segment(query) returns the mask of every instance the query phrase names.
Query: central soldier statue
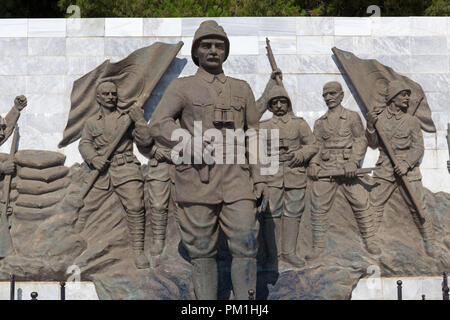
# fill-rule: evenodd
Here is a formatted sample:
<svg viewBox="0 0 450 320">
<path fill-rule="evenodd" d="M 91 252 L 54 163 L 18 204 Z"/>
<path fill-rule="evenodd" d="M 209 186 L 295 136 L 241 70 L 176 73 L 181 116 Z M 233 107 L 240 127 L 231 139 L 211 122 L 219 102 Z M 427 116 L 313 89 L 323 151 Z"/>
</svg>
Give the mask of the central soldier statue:
<svg viewBox="0 0 450 320">
<path fill-rule="evenodd" d="M 257 238 L 259 227 L 256 216 L 256 200 L 252 178 L 253 165 L 249 165 L 247 160 L 242 164 L 221 164 L 217 163 L 207 164 L 203 158 L 200 164 L 176 164 L 175 181 L 175 197 L 180 208 L 177 212 L 182 242 L 191 259 L 195 294 L 198 299 L 217 299 L 218 290 L 217 247 L 220 227 L 225 234 L 232 257 L 231 270 L 231 277 L 234 294 L 237 299 L 248 299 L 248 290 L 256 290 L 256 256 L 258 248 Z M 257 129 L 260 117 L 265 110 L 259 110 L 255 103 L 253 92 L 247 82 L 223 75 L 222 65 L 228 56 L 230 48 L 228 37 L 222 27 L 213 20 L 202 22 L 195 33 L 191 50 L 192 59 L 199 67 L 196 75 L 176 79 L 170 84 L 151 118 L 150 125 L 151 136 L 160 144 L 169 148 L 175 147 L 179 142 L 171 139 L 174 130 L 182 128 L 194 137 L 194 122 L 202 124 L 202 134 L 209 129 L 216 129 L 222 134 L 225 142 L 225 135 L 228 129 L 243 130 L 253 128 Z M 258 195 L 262 190 L 255 190 Z"/>
</svg>

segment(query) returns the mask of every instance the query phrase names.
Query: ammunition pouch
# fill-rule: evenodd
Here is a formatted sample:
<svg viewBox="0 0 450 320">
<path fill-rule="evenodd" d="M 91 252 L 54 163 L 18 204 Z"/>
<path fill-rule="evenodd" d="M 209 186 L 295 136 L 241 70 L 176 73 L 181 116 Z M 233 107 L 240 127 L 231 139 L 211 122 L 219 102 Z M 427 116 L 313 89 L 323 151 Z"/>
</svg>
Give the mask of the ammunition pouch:
<svg viewBox="0 0 450 320">
<path fill-rule="evenodd" d="M 127 152 L 120 154 L 116 154 L 112 157 L 111 162 L 112 165 L 115 166 L 121 166 L 127 163 L 133 163 L 140 164 L 140 163 L 137 158 L 136 158 L 132 152 Z"/>
</svg>

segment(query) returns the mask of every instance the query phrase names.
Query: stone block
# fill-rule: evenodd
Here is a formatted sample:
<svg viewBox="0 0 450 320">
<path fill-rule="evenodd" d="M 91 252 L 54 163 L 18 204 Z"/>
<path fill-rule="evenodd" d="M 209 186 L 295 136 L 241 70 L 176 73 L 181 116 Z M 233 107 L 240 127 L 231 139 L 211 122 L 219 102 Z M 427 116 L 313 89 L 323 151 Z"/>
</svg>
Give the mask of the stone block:
<svg viewBox="0 0 450 320">
<path fill-rule="evenodd" d="M 62 18 L 57 19 L 28 19 L 28 37 L 66 37 L 66 19 Z"/>
<path fill-rule="evenodd" d="M 425 150 L 425 152 L 420 162 L 420 168 L 423 169 L 436 169 L 438 164 L 437 161 L 437 151 L 435 150 Z"/>
<path fill-rule="evenodd" d="M 0 38 L 0 56 L 15 56 L 13 57 L 22 56 L 26 56 L 28 53 L 28 46 L 27 39 L 25 38 Z"/>
<path fill-rule="evenodd" d="M 442 300 L 442 278 L 441 278 L 435 277 L 437 278 L 424 278 L 422 281 L 422 294 L 426 294 L 425 295 L 426 300 Z"/>
<path fill-rule="evenodd" d="M 258 35 L 262 36 L 283 35 L 289 35 L 296 36 L 296 22 L 297 18 L 293 17 L 261 17 L 257 19 L 259 23 L 258 28 Z"/>
<path fill-rule="evenodd" d="M 28 55 L 33 56 L 39 55 L 42 56 L 62 56 L 66 55 L 66 39 L 61 37 L 62 38 L 52 38 L 28 38 Z"/>
<path fill-rule="evenodd" d="M 105 38 L 93 38 L 66 38 L 66 44 L 67 56 L 103 56 L 105 53 Z"/>
<path fill-rule="evenodd" d="M 352 296 L 351 300 L 382 300 L 383 296 L 382 285 L 382 279 L 378 277 L 377 278 L 365 279 L 365 278 L 360 280 L 355 288 L 352 292 Z"/>
<path fill-rule="evenodd" d="M 411 54 L 410 38 L 405 36 L 406 37 L 373 37 L 373 53 L 380 55 L 406 55 Z"/>
<path fill-rule="evenodd" d="M 448 149 L 446 150 L 437 150 L 436 153 L 436 168 L 446 168 L 446 163 L 449 159 L 449 151 Z M 450 187 L 450 182 L 449 185 Z"/>
<path fill-rule="evenodd" d="M 134 51 L 142 47 L 142 38 L 113 38 L 105 38 L 105 55 L 113 56 L 114 55 L 118 56 L 121 55 L 128 55 Z"/>
<path fill-rule="evenodd" d="M 448 104 L 449 106 L 448 98 L 448 94 L 443 92 L 425 92 L 426 98 L 429 106 L 432 112 L 439 111 L 448 111 Z"/>
<path fill-rule="evenodd" d="M 33 57 L 29 57 L 27 64 L 28 75 L 62 75 L 66 73 L 67 67 L 66 61 L 66 57 L 48 57 L 37 56 Z"/>
<path fill-rule="evenodd" d="M 191 56 L 191 49 L 193 38 L 194 37 L 182 37 L 181 40 L 184 44 L 179 53 L 180 55 L 185 56 Z"/>
<path fill-rule="evenodd" d="M 12 38 L 23 37 L 27 37 L 28 35 L 28 19 L 0 19 L 0 37 Z"/>
<path fill-rule="evenodd" d="M 30 114 L 40 114 L 44 113 L 51 114 L 56 114 L 66 112 L 64 108 L 65 102 L 65 94 L 27 94 L 28 105 L 25 110 Z"/>
<path fill-rule="evenodd" d="M 298 91 L 300 94 L 304 92 L 315 92 L 320 95 L 322 94 L 324 84 L 330 81 L 339 81 L 342 86 L 344 91 L 349 91 L 349 90 L 341 74 L 336 74 L 331 75 L 325 74 L 300 74 L 298 80 Z"/>
<path fill-rule="evenodd" d="M 81 75 L 85 74 L 86 70 L 86 58 L 82 57 L 67 57 L 66 62 L 66 74 L 69 75 Z"/>
<path fill-rule="evenodd" d="M 276 58 L 278 68 L 282 70 L 284 74 L 300 73 L 300 61 L 297 55 L 278 55 Z M 259 55 L 257 58 L 257 67 L 258 73 L 271 73 L 272 71 L 267 55 Z"/>
<path fill-rule="evenodd" d="M 442 177 L 448 177 L 449 174 L 447 168 L 440 168 L 436 169 L 421 169 L 423 186 L 427 188 L 433 192 L 441 192 L 439 191 L 450 193 L 450 183 L 448 178 L 444 179 Z M 446 163 L 443 163 L 442 166 L 446 166 Z"/>
<path fill-rule="evenodd" d="M 371 20 L 372 36 L 406 36 L 410 34 L 410 17 L 375 17 L 370 19 Z"/>
<path fill-rule="evenodd" d="M 387 66 L 392 68 L 394 71 L 404 73 L 409 73 L 411 69 L 411 56 L 407 55 L 374 55 L 373 58 L 377 60 L 381 63 Z"/>
<path fill-rule="evenodd" d="M 67 37 L 101 37 L 105 35 L 105 18 L 71 18 L 67 20 Z"/>
<path fill-rule="evenodd" d="M 331 49 L 335 46 L 334 37 L 330 36 L 298 36 L 297 39 L 297 54 L 331 54 Z"/>
<path fill-rule="evenodd" d="M 423 131 L 422 130 L 424 142 L 424 148 L 427 149 L 436 149 L 436 133 L 434 132 L 431 133 Z"/>
<path fill-rule="evenodd" d="M 448 123 L 447 126 L 446 125 L 445 129 L 439 130 L 437 130 L 436 134 L 437 140 L 436 144 L 437 144 L 436 148 L 439 150 L 448 150 L 450 147 L 448 144 L 447 139 L 448 132 L 447 129 Z"/>
<path fill-rule="evenodd" d="M 65 76 L 30 76 L 26 78 L 26 94 L 65 94 Z"/>
<path fill-rule="evenodd" d="M 106 60 L 104 56 L 98 56 L 96 57 L 86 57 L 85 66 L 85 73 L 87 73 L 93 70 L 103 63 Z"/>
<path fill-rule="evenodd" d="M 143 36 L 162 37 L 181 37 L 182 31 L 181 33 L 182 26 L 182 22 L 181 24 L 182 19 L 178 18 L 143 18 Z"/>
<path fill-rule="evenodd" d="M 419 83 L 422 87 L 425 92 L 439 92 L 448 93 L 450 86 L 450 76 L 447 74 L 435 74 L 430 73 L 426 74 L 411 74 L 411 79 Z"/>
<path fill-rule="evenodd" d="M 0 82 L 1 94 L 4 95 L 16 95 L 23 94 L 26 92 L 27 78 L 24 76 L 1 76 L 0 74 Z M 13 105 L 12 103 L 11 106 Z"/>
<path fill-rule="evenodd" d="M 349 35 L 354 36 L 367 36 L 371 35 L 371 23 L 370 18 L 343 17 L 334 17 L 334 34 L 337 36 L 347 36 Z"/>
<path fill-rule="evenodd" d="M 269 38 L 271 47 L 274 55 L 283 54 L 296 54 L 297 50 L 297 38 L 294 36 L 272 36 L 267 38 Z M 259 50 L 259 54 L 267 54 L 266 43 L 266 36 L 258 36 Z"/>
<path fill-rule="evenodd" d="M 5 57 L 0 56 L 0 75 L 4 76 L 4 75 L 8 76 L 27 75 L 27 57 L 23 56 L 21 57 L 3 56 Z"/>
<path fill-rule="evenodd" d="M 50 134 L 58 132 L 62 133 L 65 127 L 66 121 L 66 113 L 54 113 L 56 114 L 43 113 L 41 109 L 41 112 L 37 114 L 32 113 L 34 114 L 28 113 L 22 115 L 23 119 L 29 127 L 34 129 L 41 133 L 46 134 Z"/>
<path fill-rule="evenodd" d="M 229 36 L 230 46 L 230 55 L 258 55 L 259 50 L 258 41 L 258 37 L 256 36 Z"/>
<path fill-rule="evenodd" d="M 255 74 L 257 71 L 257 56 L 229 56 L 227 60 L 223 66 L 225 74 Z"/>
<path fill-rule="evenodd" d="M 143 18 L 105 18 L 105 37 L 112 37 L 116 36 L 121 37 L 143 37 Z"/>
<path fill-rule="evenodd" d="M 330 54 L 328 55 L 301 55 L 296 57 L 299 61 L 299 69 L 300 73 L 339 73 L 338 67 L 334 62 Z"/>
<path fill-rule="evenodd" d="M 229 17 L 213 18 L 205 17 L 203 18 L 183 18 L 181 22 L 182 27 L 181 35 L 186 36 L 193 37 L 195 32 L 199 26 L 203 21 L 213 19 L 217 21 L 219 25 L 223 27 L 228 36 L 237 36 L 258 35 L 258 31 L 260 26 L 260 18 L 256 17 Z"/>
<path fill-rule="evenodd" d="M 432 118 L 435 124 L 437 130 L 447 130 L 448 123 L 450 123 L 450 113 L 448 112 L 433 112 L 432 114 Z"/>
<path fill-rule="evenodd" d="M 410 28 L 410 33 L 408 33 L 412 36 L 424 36 L 447 35 L 447 17 L 410 17 L 411 21 Z"/>
<path fill-rule="evenodd" d="M 145 37 L 143 38 L 142 39 L 142 45 L 143 47 L 152 45 L 153 44 L 156 42 L 163 42 L 173 44 L 177 44 L 180 40 L 181 42 L 181 37 Z"/>
<path fill-rule="evenodd" d="M 331 17 L 297 17 L 296 22 L 296 35 L 334 35 L 334 19 Z"/>
<path fill-rule="evenodd" d="M 398 280 L 402 280 L 402 296 L 403 300 L 420 300 L 422 292 L 422 286 L 421 282 L 417 279 L 411 278 L 406 278 L 400 279 L 400 276 Z M 389 278 L 385 278 L 383 281 L 383 296 L 385 300 L 397 300 L 397 279 Z"/>
<path fill-rule="evenodd" d="M 411 53 L 414 55 L 445 55 L 448 53 L 447 42 L 447 36 L 416 36 L 410 37 L 411 49 Z"/>
</svg>

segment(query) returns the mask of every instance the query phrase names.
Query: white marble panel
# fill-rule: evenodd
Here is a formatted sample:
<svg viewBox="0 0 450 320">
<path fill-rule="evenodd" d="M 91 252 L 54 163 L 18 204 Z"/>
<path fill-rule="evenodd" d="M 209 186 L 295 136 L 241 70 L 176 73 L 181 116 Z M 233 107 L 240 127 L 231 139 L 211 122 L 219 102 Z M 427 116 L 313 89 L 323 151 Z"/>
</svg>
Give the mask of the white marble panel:
<svg viewBox="0 0 450 320">
<path fill-rule="evenodd" d="M 270 36 L 269 39 L 272 50 L 274 55 L 281 54 L 297 54 L 297 38 L 294 36 Z M 258 36 L 259 46 L 259 54 L 267 54 L 267 50 L 266 47 L 267 45 L 265 36 Z"/>
<path fill-rule="evenodd" d="M 177 44 L 180 40 L 181 42 L 181 37 L 145 37 L 143 38 L 142 39 L 142 45 L 143 47 L 152 45 L 153 44 L 156 42 L 163 42 L 173 44 Z M 185 45 L 186 44 L 182 45 L 185 46 Z"/>
<path fill-rule="evenodd" d="M 447 17 L 410 17 L 411 21 L 410 28 L 410 36 L 430 36 L 443 35 L 447 35 Z"/>
<path fill-rule="evenodd" d="M 283 35 L 289 35 L 296 36 L 296 19 L 298 18 L 292 17 L 258 17 L 259 22 L 258 29 L 258 35 L 262 36 Z"/>
<path fill-rule="evenodd" d="M 105 38 L 66 38 L 66 44 L 67 56 L 101 56 L 105 54 Z"/>
<path fill-rule="evenodd" d="M 217 21 L 217 23 L 223 27 L 228 36 L 232 36 L 236 35 L 239 36 L 258 35 L 259 25 L 260 27 L 260 21 L 258 17 L 229 17 L 213 18 L 206 17 L 202 18 L 183 18 L 181 24 L 182 22 L 182 36 L 193 37 L 201 22 L 212 19 Z"/>
<path fill-rule="evenodd" d="M 103 63 L 106 59 L 104 56 L 99 56 L 95 57 L 86 57 L 85 73 L 87 73 L 93 70 Z"/>
<path fill-rule="evenodd" d="M 370 19 L 372 26 L 372 36 L 406 36 L 410 34 L 410 17 L 375 17 Z"/>
<path fill-rule="evenodd" d="M 349 35 L 354 36 L 367 36 L 371 35 L 371 23 L 370 18 L 343 17 L 335 17 L 334 20 L 335 36 L 347 36 Z"/>
<path fill-rule="evenodd" d="M 437 155 L 437 151 L 435 150 L 426 150 L 421 160 L 420 164 L 420 168 L 423 169 L 433 169 L 438 168 Z"/>
<path fill-rule="evenodd" d="M 450 193 L 450 187 L 447 179 L 442 179 L 442 177 L 448 177 L 449 174 L 447 168 L 442 168 L 437 169 L 421 169 L 423 186 L 427 188 L 433 192 L 441 192 L 439 191 Z M 441 166 L 446 166 L 446 163 L 438 164 Z"/>
<path fill-rule="evenodd" d="M 181 37 L 182 31 L 181 33 L 182 26 L 182 22 L 181 24 L 182 19 L 178 18 L 143 18 L 143 36 L 163 37 Z"/>
<path fill-rule="evenodd" d="M 329 55 L 306 55 L 296 56 L 299 61 L 299 71 L 302 73 L 339 73 L 338 67 L 333 60 L 331 54 Z"/>
<path fill-rule="evenodd" d="M 28 104 L 25 110 L 31 114 L 40 114 L 42 113 L 55 114 L 67 112 L 64 109 L 65 102 L 65 98 L 64 94 L 28 94 L 27 96 Z"/>
<path fill-rule="evenodd" d="M 411 54 L 410 41 L 410 37 L 373 37 L 373 53 L 380 55 L 402 55 Z"/>
<path fill-rule="evenodd" d="M 443 112 L 448 111 L 448 95 L 447 93 L 439 92 L 425 92 L 427 101 L 430 108 L 432 112 L 438 111 L 442 111 Z"/>
<path fill-rule="evenodd" d="M 65 56 L 61 57 L 61 56 L 54 57 L 40 56 L 36 56 L 34 57 L 29 57 L 27 62 L 28 66 L 27 65 L 28 75 L 60 75 L 65 74 L 67 69 L 66 58 Z"/>
<path fill-rule="evenodd" d="M 429 55 L 445 55 L 448 53 L 447 42 L 447 36 L 419 36 L 415 37 L 410 37 L 411 41 L 411 53 L 414 55 L 420 55 L 424 54 Z"/>
<path fill-rule="evenodd" d="M 230 46 L 230 55 L 258 55 L 259 51 L 258 41 L 258 37 L 256 36 L 229 36 Z"/>
<path fill-rule="evenodd" d="M 411 79 L 417 82 L 421 85 L 425 92 L 442 92 L 447 93 L 450 88 L 450 76 L 447 74 L 436 74 L 429 73 L 425 74 L 411 74 Z"/>
<path fill-rule="evenodd" d="M 225 63 L 224 63 L 223 67 L 225 74 L 255 74 L 257 71 L 257 56 L 229 56 Z"/>
<path fill-rule="evenodd" d="M 411 69 L 411 56 L 409 55 L 373 55 L 373 58 L 377 60 L 381 63 L 387 66 L 392 68 L 394 71 L 402 73 L 409 73 Z"/>
<path fill-rule="evenodd" d="M 66 74 L 69 75 L 82 75 L 86 73 L 86 58 L 82 57 L 67 57 L 66 62 Z"/>
<path fill-rule="evenodd" d="M 298 17 L 296 21 L 296 35 L 334 35 L 334 19 L 331 17 Z"/>
<path fill-rule="evenodd" d="M 440 150 L 448 150 L 450 147 L 448 144 L 447 139 L 448 132 L 446 127 L 445 129 L 441 130 L 437 130 L 436 134 L 437 138 L 437 149 Z"/>
<path fill-rule="evenodd" d="M 0 86 L 2 95 L 15 95 L 24 94 L 26 91 L 27 78 L 24 76 L 1 76 L 0 74 Z"/>
<path fill-rule="evenodd" d="M 105 18 L 71 18 L 67 20 L 67 37 L 99 37 L 105 35 Z"/>
<path fill-rule="evenodd" d="M 300 61 L 297 55 L 277 55 L 276 58 L 277 65 L 279 69 L 281 69 L 284 74 L 300 73 Z M 271 73 L 272 71 L 267 55 L 259 55 L 257 59 L 257 67 L 258 73 Z"/>
<path fill-rule="evenodd" d="M 184 44 L 181 49 L 179 53 L 180 55 L 185 56 L 190 56 L 191 54 L 191 49 L 192 45 L 193 37 L 182 37 L 181 40 Z"/>
<path fill-rule="evenodd" d="M 62 37 L 54 38 L 49 37 L 47 38 L 28 38 L 28 55 L 33 56 L 39 55 L 44 56 L 62 56 L 66 55 L 66 39 Z"/>
<path fill-rule="evenodd" d="M 65 94 L 65 85 L 64 76 L 30 76 L 26 78 L 26 94 Z"/>
<path fill-rule="evenodd" d="M 21 75 L 27 75 L 27 57 L 21 56 L 23 57 L 15 57 L 7 56 L 1 57 L 0 55 L 0 75 L 8 75 L 12 76 Z"/>
<path fill-rule="evenodd" d="M 411 58 L 411 72 L 416 73 L 440 73 L 449 74 L 449 55 L 412 55 Z"/>
<path fill-rule="evenodd" d="M 448 112 L 433 112 L 432 114 L 432 118 L 435 124 L 437 130 L 447 130 L 447 124 L 450 123 L 450 113 Z"/>
<path fill-rule="evenodd" d="M 126 36 L 133 37 L 143 37 L 143 18 L 105 18 L 105 37 L 112 37 L 117 36 L 122 37 Z"/>
<path fill-rule="evenodd" d="M 423 131 L 424 147 L 426 149 L 436 149 L 437 145 L 437 140 L 436 133 L 434 132 L 427 132 Z"/>
<path fill-rule="evenodd" d="M 28 19 L 0 19 L 0 37 L 14 38 L 17 37 L 27 37 L 28 35 Z"/>
<path fill-rule="evenodd" d="M 26 38 L 0 38 L 0 56 L 26 56 L 27 54 L 28 45 L 27 40 Z"/>
<path fill-rule="evenodd" d="M 142 38 L 113 37 L 111 38 L 105 38 L 105 55 L 111 56 L 116 55 L 128 55 L 134 51 L 138 49 L 143 47 Z"/>
<path fill-rule="evenodd" d="M 331 49 L 335 46 L 334 37 L 330 36 L 298 36 L 297 39 L 297 54 L 331 54 Z"/>
<path fill-rule="evenodd" d="M 66 19 L 59 18 L 61 19 L 28 19 L 28 37 L 66 37 Z"/>
</svg>

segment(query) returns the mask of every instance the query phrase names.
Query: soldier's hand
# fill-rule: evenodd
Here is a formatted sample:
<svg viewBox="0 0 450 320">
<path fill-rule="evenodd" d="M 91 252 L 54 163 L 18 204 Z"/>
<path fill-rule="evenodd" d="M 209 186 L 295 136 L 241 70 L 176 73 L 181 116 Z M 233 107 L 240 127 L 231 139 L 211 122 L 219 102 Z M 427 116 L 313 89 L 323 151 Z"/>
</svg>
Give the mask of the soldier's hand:
<svg viewBox="0 0 450 320">
<path fill-rule="evenodd" d="M 378 115 L 379 115 L 377 111 L 371 111 L 373 112 L 368 112 L 366 116 L 367 124 L 367 128 L 372 131 L 373 131 L 375 127 L 375 123 L 376 123 L 378 119 Z"/>
<path fill-rule="evenodd" d="M 19 111 L 20 111 L 27 106 L 27 99 L 24 95 L 20 95 L 15 98 L 14 103 L 15 107 L 17 107 Z"/>
<path fill-rule="evenodd" d="M 344 176 L 347 178 L 355 178 L 356 176 L 357 166 L 355 163 L 351 162 L 347 162 L 344 166 Z"/>
<path fill-rule="evenodd" d="M 97 170 L 101 172 L 105 170 L 110 161 L 107 160 L 100 156 L 96 156 L 98 157 L 93 158 L 91 162 L 92 166 Z"/>
<path fill-rule="evenodd" d="M 14 174 L 15 170 L 16 167 L 14 162 L 10 160 L 6 160 L 1 166 L 1 169 L 2 173 L 6 175 L 10 175 Z"/>
<path fill-rule="evenodd" d="M 278 67 L 276 70 L 272 71 L 271 75 L 271 79 L 276 80 L 276 78 L 278 75 L 281 81 L 283 77 L 282 72 Z"/>
<path fill-rule="evenodd" d="M 320 169 L 318 165 L 314 164 L 312 164 L 308 167 L 307 171 L 307 175 L 313 180 L 316 181 L 318 180 L 318 173 Z"/>
<path fill-rule="evenodd" d="M 129 117 L 130 117 L 133 122 L 136 122 L 143 119 L 145 120 L 144 115 L 144 111 L 142 107 L 137 103 L 135 103 L 130 109 L 128 112 Z"/>
<path fill-rule="evenodd" d="M 398 166 L 395 166 L 394 169 L 395 173 L 400 176 L 402 176 L 406 174 L 408 172 L 409 166 L 405 161 L 401 161 Z"/>
<path fill-rule="evenodd" d="M 155 152 L 154 157 L 158 162 L 169 161 L 171 161 L 171 158 L 170 151 L 168 152 L 165 150 L 161 148 L 156 148 Z"/>
<path fill-rule="evenodd" d="M 298 167 L 303 164 L 304 160 L 304 157 L 302 152 L 292 152 L 293 156 L 292 160 L 288 163 L 288 166 L 291 168 Z"/>
<path fill-rule="evenodd" d="M 265 184 L 263 183 L 256 183 L 254 186 L 254 192 L 257 199 L 257 200 L 264 196 Z"/>
</svg>

